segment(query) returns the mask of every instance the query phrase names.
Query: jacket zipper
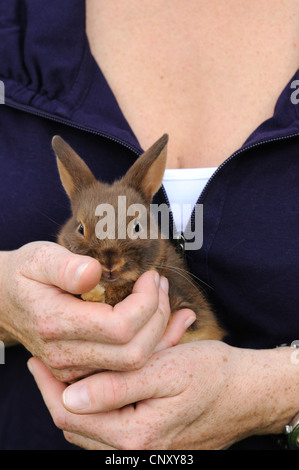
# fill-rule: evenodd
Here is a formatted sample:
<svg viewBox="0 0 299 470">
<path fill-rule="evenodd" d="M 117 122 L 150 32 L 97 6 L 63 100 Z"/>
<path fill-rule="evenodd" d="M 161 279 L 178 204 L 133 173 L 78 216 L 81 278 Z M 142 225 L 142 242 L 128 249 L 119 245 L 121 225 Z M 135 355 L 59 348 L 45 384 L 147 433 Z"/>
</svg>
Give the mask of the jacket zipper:
<svg viewBox="0 0 299 470">
<path fill-rule="evenodd" d="M 235 152 L 222 163 L 215 171 L 207 182 L 197 202 L 199 204 L 202 200 L 207 190 L 211 183 L 224 166 L 228 163 L 233 159 L 242 153 L 246 152 L 246 151 L 263 145 L 266 144 L 278 141 L 286 140 L 294 137 L 298 137 L 299 135 L 299 131 L 298 133 L 294 133 L 289 135 L 263 140 L 242 148 L 241 148 Z M 194 211 L 193 209 L 193 214 L 191 215 L 194 215 Z"/>
<path fill-rule="evenodd" d="M 4 104 L 9 107 L 23 111 L 36 116 L 48 119 L 52 121 L 72 127 L 78 130 L 88 132 L 95 135 L 102 137 L 119 144 L 132 151 L 137 157 L 141 155 L 141 151 L 126 142 L 113 136 L 89 127 L 81 125 L 67 119 L 60 117 L 54 115 L 46 112 L 37 110 L 29 106 L 17 103 L 10 99 L 6 99 Z M 173 238 L 173 242 L 175 245 L 178 252 L 184 254 L 184 249 L 185 239 L 182 233 L 177 231 L 174 222 L 173 214 L 170 207 L 170 203 L 165 189 L 162 184 L 162 189 L 167 205 L 169 209 L 170 222 L 170 226 L 174 228 Z"/>
<path fill-rule="evenodd" d="M 295 137 L 299 137 L 299 132 L 295 133 L 289 135 L 268 139 L 263 140 L 242 148 L 241 148 L 235 152 L 222 163 L 215 171 L 209 179 L 206 184 L 204 188 L 197 201 L 196 205 L 201 204 L 206 193 L 209 188 L 214 180 L 225 166 L 238 156 L 248 150 L 273 142 L 286 140 Z M 184 232 L 177 233 L 178 243 L 181 248 L 181 252 L 184 253 L 185 249 L 185 242 L 188 241 L 185 237 Z M 195 207 L 194 207 L 190 217 L 189 221 L 193 225 L 190 225 L 194 227 L 195 217 Z"/>
<path fill-rule="evenodd" d="M 119 144 L 127 148 L 132 151 L 135 155 L 140 156 L 141 152 L 137 148 L 118 138 L 97 130 L 93 128 L 87 126 L 81 125 L 67 119 L 61 117 L 55 116 L 49 113 L 43 111 L 39 111 L 34 109 L 29 106 L 16 103 L 10 99 L 6 99 L 4 104 L 9 107 L 17 109 L 39 117 L 45 118 L 55 122 L 69 126 L 82 131 L 88 132 L 95 135 L 102 137 Z"/>
<path fill-rule="evenodd" d="M 26 105 L 19 104 L 9 99 L 6 99 L 4 104 L 10 107 L 21 110 L 40 117 L 72 127 L 76 129 L 100 136 L 123 146 L 133 152 L 137 157 L 141 155 L 140 150 L 120 139 L 103 132 L 101 132 L 95 129 L 75 123 L 67 119 L 58 117 L 46 112 L 36 110 Z M 266 139 L 238 150 L 225 160 L 215 171 L 207 182 L 201 194 L 198 199 L 196 204 L 200 204 L 209 187 L 222 169 L 226 165 L 239 155 L 251 149 L 273 142 L 285 140 L 299 136 L 299 132 L 285 136 L 268 139 Z M 169 209 L 171 228 L 172 226 L 174 231 L 173 236 L 173 242 L 175 245 L 178 252 L 184 257 L 185 247 L 186 239 L 184 233 L 185 232 L 177 231 L 174 221 L 173 215 L 168 197 L 164 186 L 162 185 L 163 194 Z M 195 221 L 195 208 L 194 206 L 190 219 L 192 225 Z"/>
<path fill-rule="evenodd" d="M 113 136 L 89 127 L 81 125 L 67 119 L 55 116 L 55 115 L 42 111 L 37 110 L 29 106 L 17 103 L 9 99 L 5 99 L 5 105 L 9 107 L 23 111 L 36 116 L 51 120 L 51 121 L 66 125 L 81 131 L 89 132 L 90 133 L 107 139 L 111 141 L 119 144 L 127 148 L 132 151 L 138 158 L 141 154 L 140 150 L 132 146 L 126 142 Z M 174 222 L 173 214 L 170 207 L 170 203 L 165 189 L 163 185 L 162 186 L 163 194 L 169 209 L 170 221 L 170 225 L 174 230 L 173 243 L 175 244 L 176 248 L 179 253 L 183 253 L 185 240 L 182 233 L 177 231 Z"/>
</svg>

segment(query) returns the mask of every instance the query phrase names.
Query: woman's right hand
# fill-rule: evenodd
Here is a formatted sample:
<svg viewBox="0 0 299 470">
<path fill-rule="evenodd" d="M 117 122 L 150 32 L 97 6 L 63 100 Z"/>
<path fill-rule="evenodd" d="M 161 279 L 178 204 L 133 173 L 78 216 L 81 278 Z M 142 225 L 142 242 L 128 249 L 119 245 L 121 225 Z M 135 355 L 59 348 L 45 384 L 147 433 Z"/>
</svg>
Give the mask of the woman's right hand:
<svg viewBox="0 0 299 470">
<path fill-rule="evenodd" d="M 185 330 L 184 324 L 193 313 L 190 311 L 181 311 L 174 315 L 166 330 L 170 313 L 169 302 L 164 278 L 160 279 L 156 272 L 150 271 L 143 274 L 135 284 L 132 294 L 114 307 L 104 304 L 86 302 L 70 294 L 81 294 L 89 291 L 99 282 L 101 275 L 101 266 L 96 260 L 87 256 L 77 255 L 54 243 L 48 242 L 32 242 L 12 252 L 2 252 L 0 256 L 2 269 L 0 275 L 1 304 L 0 309 L 0 331 L 22 343 L 34 356 L 39 357 L 58 379 L 67 382 L 103 369 L 120 370 L 130 370 L 142 367 L 154 350 L 171 346 L 177 343 Z"/>
</svg>

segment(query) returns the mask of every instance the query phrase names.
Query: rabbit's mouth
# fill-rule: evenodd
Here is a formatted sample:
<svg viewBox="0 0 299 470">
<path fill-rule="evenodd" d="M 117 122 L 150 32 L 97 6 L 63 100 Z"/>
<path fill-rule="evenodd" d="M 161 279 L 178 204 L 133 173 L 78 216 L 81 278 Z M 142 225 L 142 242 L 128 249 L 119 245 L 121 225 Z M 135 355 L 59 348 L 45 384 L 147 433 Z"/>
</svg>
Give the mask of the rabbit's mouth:
<svg viewBox="0 0 299 470">
<path fill-rule="evenodd" d="M 121 269 L 124 265 L 124 261 L 121 259 L 122 260 L 117 260 L 113 262 L 101 261 L 100 261 L 102 269 L 102 273 L 101 282 L 102 280 L 108 284 L 112 283 L 116 283 L 116 281 L 120 281 L 121 279 Z"/>
<path fill-rule="evenodd" d="M 101 282 L 104 281 L 108 283 L 112 283 L 115 282 L 121 278 L 116 274 L 112 272 L 105 272 L 103 269 L 102 273 Z"/>
</svg>

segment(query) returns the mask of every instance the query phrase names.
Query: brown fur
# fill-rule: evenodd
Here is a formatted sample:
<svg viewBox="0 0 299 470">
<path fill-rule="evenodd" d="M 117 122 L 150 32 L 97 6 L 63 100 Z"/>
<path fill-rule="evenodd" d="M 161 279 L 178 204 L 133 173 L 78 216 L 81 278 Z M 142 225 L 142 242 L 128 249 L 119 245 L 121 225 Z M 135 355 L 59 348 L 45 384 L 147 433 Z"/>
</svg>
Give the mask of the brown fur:
<svg viewBox="0 0 299 470">
<path fill-rule="evenodd" d="M 163 239 L 149 239 L 150 220 L 149 207 L 154 195 L 161 186 L 166 164 L 168 135 L 164 135 L 136 161 L 123 178 L 110 185 L 97 181 L 83 161 L 66 142 L 58 136 L 53 137 L 52 144 L 57 157 L 58 167 L 62 183 L 70 199 L 72 208 L 72 216 L 61 229 L 57 241 L 74 253 L 92 256 L 101 262 L 103 271 L 101 282 L 102 289 L 98 299 L 96 291 L 89 296 L 88 300 L 104 301 L 114 306 L 132 291 L 134 283 L 143 272 L 153 269 L 169 279 L 169 297 L 172 312 L 185 308 L 190 308 L 196 313 L 197 319 L 182 338 L 181 342 L 186 342 L 204 339 L 223 339 L 224 331 L 219 325 L 211 308 L 201 292 L 188 274 L 184 260 L 177 252 L 169 240 Z M 138 238 L 134 240 L 127 236 L 123 239 L 118 239 L 118 196 L 126 196 L 127 206 L 138 203 L 147 207 L 147 225 L 148 235 L 146 239 Z M 97 239 L 95 230 L 98 219 L 95 215 L 96 206 L 107 202 L 115 208 L 116 239 Z M 132 222 L 135 216 L 127 217 L 126 223 Z M 81 224 L 84 228 L 84 236 L 78 230 Z M 107 218 L 114 223 L 114 219 Z"/>
</svg>

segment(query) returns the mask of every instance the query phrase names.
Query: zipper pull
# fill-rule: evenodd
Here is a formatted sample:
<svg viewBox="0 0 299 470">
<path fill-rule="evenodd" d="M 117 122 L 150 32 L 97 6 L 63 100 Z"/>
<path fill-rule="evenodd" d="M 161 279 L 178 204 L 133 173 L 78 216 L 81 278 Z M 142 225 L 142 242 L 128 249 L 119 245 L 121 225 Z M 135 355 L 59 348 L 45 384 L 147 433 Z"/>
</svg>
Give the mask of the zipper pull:
<svg viewBox="0 0 299 470">
<path fill-rule="evenodd" d="M 176 248 L 176 251 L 183 256 L 185 251 L 185 244 L 186 240 L 182 232 L 178 232 L 176 233 L 175 233 L 173 238 L 173 242 Z"/>
</svg>

